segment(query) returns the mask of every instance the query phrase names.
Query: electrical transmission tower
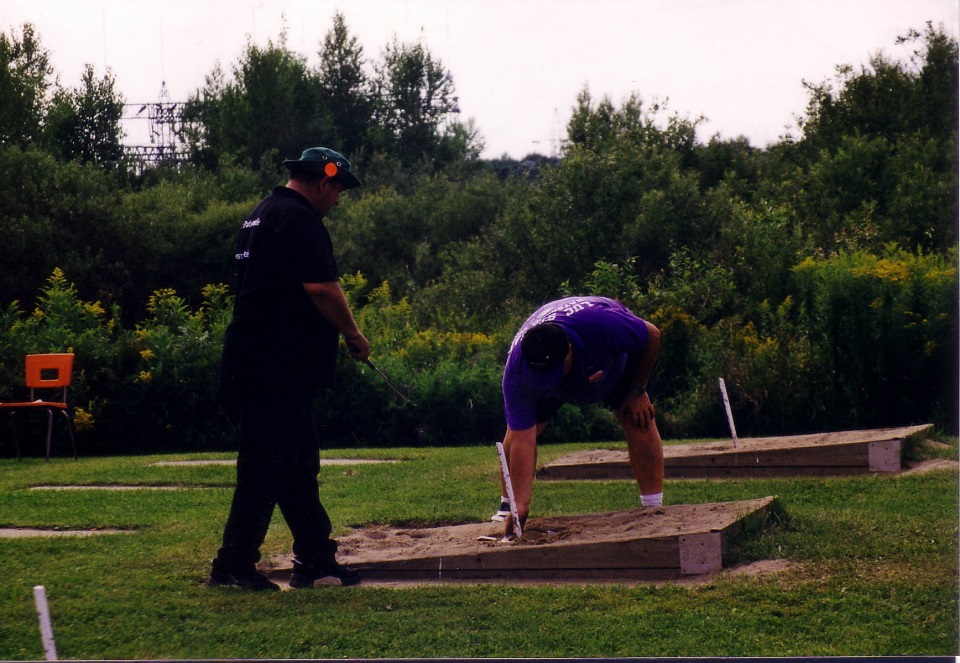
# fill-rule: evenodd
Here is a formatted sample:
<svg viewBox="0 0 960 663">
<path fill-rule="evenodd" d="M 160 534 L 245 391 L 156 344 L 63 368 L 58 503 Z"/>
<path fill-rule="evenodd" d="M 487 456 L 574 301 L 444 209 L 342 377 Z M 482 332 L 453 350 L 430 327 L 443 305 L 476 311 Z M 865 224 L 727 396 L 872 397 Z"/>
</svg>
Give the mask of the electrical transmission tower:
<svg viewBox="0 0 960 663">
<path fill-rule="evenodd" d="M 183 137 L 183 112 L 186 105 L 184 102 L 169 102 L 165 81 L 161 87 L 160 97 L 157 102 L 145 103 L 129 103 L 124 105 L 128 110 L 137 109 L 132 115 L 125 115 L 123 119 L 129 122 L 146 120 L 147 124 L 146 136 L 139 132 L 135 139 L 140 142 L 124 146 L 124 155 L 137 171 L 141 172 L 149 166 L 168 165 L 176 166 L 187 161 L 189 157 L 189 151 Z"/>
</svg>

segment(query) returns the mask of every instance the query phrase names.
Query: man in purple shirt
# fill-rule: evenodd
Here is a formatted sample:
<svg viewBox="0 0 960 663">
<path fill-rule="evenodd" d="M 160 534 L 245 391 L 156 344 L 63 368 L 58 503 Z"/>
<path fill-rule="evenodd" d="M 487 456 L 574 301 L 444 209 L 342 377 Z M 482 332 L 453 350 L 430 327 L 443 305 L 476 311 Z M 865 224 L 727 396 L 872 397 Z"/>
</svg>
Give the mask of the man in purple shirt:
<svg viewBox="0 0 960 663">
<path fill-rule="evenodd" d="M 662 503 L 663 465 L 662 443 L 655 421 L 655 411 L 646 388 L 659 349 L 660 335 L 656 327 L 636 316 L 618 301 L 601 297 L 570 297 L 546 304 L 527 319 L 512 342 L 505 368 L 502 385 L 507 429 L 503 443 L 521 527 L 528 516 L 535 470 L 537 437 L 564 403 L 581 404 L 602 403 L 613 410 L 626 435 L 630 464 L 639 485 L 642 505 L 658 506 Z M 507 499 L 503 497 L 500 512 L 506 521 L 505 534 L 513 532 Z"/>
</svg>

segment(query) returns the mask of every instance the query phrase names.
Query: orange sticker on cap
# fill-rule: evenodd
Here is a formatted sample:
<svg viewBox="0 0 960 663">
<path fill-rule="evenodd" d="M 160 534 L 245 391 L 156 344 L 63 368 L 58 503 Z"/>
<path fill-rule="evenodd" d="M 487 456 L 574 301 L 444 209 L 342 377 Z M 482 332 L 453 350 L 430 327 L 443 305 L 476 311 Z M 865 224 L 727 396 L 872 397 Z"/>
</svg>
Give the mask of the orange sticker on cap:
<svg viewBox="0 0 960 663">
<path fill-rule="evenodd" d="M 334 177 L 338 174 L 338 169 L 337 165 L 329 161 L 324 167 L 324 172 L 326 176 L 330 177 Z"/>
</svg>

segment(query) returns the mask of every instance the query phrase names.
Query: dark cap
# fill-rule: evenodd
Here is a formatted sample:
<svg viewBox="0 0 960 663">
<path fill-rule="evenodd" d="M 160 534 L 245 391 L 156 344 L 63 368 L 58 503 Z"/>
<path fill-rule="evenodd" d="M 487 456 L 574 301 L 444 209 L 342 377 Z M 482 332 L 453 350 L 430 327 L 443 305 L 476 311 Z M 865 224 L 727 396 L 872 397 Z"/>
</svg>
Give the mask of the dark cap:
<svg viewBox="0 0 960 663">
<path fill-rule="evenodd" d="M 305 171 L 324 174 L 335 179 L 343 184 L 345 190 L 361 186 L 361 182 L 352 173 L 351 163 L 340 153 L 325 147 L 314 147 L 303 150 L 300 160 L 286 159 L 282 164 L 292 172 L 298 172 Z"/>
<path fill-rule="evenodd" d="M 569 351 L 569 339 L 561 326 L 555 323 L 544 323 L 534 326 L 526 331 L 521 341 L 521 358 L 534 369 L 540 371 L 545 371 L 555 367 L 564 361 Z"/>
</svg>

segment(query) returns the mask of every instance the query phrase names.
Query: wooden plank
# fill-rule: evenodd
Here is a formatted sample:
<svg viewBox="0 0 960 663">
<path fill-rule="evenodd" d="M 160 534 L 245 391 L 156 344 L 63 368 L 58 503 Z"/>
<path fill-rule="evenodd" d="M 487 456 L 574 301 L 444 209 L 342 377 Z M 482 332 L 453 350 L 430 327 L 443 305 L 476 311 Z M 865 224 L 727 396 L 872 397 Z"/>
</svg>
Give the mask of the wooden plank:
<svg viewBox="0 0 960 663">
<path fill-rule="evenodd" d="M 748 467 L 756 465 L 777 466 L 802 466 L 806 467 L 829 466 L 855 466 L 868 465 L 868 442 L 860 442 L 841 445 L 768 449 L 750 451 L 732 450 L 728 453 L 697 456 L 679 455 L 665 455 L 665 464 L 680 467 Z"/>
<path fill-rule="evenodd" d="M 470 581 L 493 582 L 503 581 L 512 583 L 525 581 L 546 582 L 615 582 L 638 581 L 666 581 L 678 579 L 682 577 L 675 568 L 651 569 L 541 569 L 533 570 L 527 569 L 460 571 L 416 571 L 404 573 L 390 568 L 362 568 L 364 582 L 376 581 L 387 582 L 459 582 Z M 284 580 L 284 573 L 275 572 L 270 575 L 276 580 Z"/>
<path fill-rule="evenodd" d="M 402 558 L 363 562 L 357 559 L 350 563 L 363 570 L 397 568 L 406 571 L 423 571 L 452 573 L 472 571 L 551 570 L 558 571 L 585 568 L 625 569 L 630 568 L 680 568 L 680 555 L 677 537 L 658 539 L 644 539 L 577 544 L 526 547 L 509 545 L 503 545 L 499 549 L 482 551 L 469 555 L 439 555 L 421 558 Z"/>
<path fill-rule="evenodd" d="M 903 438 L 933 428 L 929 424 L 919 426 L 766 438 L 741 438 L 735 450 L 730 442 L 722 441 L 684 445 L 668 445 L 664 447 L 665 477 L 670 478 L 692 478 L 738 476 L 823 476 L 877 472 L 895 472 L 901 470 L 900 455 Z M 585 451 L 571 454 L 546 465 L 539 472 L 540 477 L 546 479 L 634 479 L 625 449 Z"/>
<path fill-rule="evenodd" d="M 443 556 L 420 559 L 383 560 L 365 563 L 350 561 L 364 576 L 449 579 L 462 578 L 480 578 L 491 575 L 498 576 L 534 577 L 546 574 L 570 577 L 578 576 L 582 570 L 601 571 L 609 577 L 636 577 L 649 573 L 657 577 L 676 576 L 682 567 L 677 538 L 654 541 L 640 540 L 556 547 L 537 547 L 467 556 Z"/>
<path fill-rule="evenodd" d="M 723 467 L 712 469 L 689 467 L 672 468 L 664 476 L 669 479 L 711 479 L 734 478 L 821 477 L 855 476 L 869 474 L 870 470 L 866 467 L 846 466 L 761 466 L 750 467 Z M 624 472 L 618 477 L 623 480 L 634 480 L 632 473 Z"/>
</svg>

